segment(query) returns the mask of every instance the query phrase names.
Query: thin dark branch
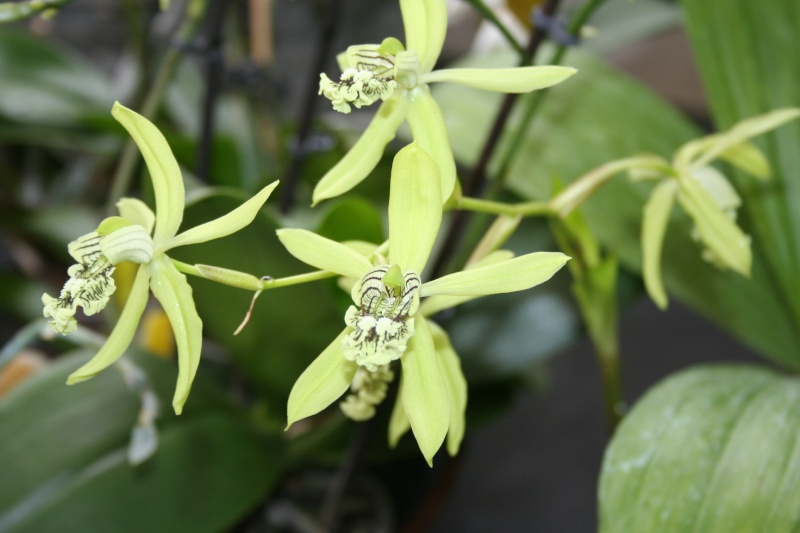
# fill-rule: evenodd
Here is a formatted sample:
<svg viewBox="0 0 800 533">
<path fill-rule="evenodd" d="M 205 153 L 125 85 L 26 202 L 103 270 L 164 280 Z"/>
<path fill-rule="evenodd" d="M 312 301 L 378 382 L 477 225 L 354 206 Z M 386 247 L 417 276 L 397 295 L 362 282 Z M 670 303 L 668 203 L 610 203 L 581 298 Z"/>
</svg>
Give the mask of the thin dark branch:
<svg viewBox="0 0 800 533">
<path fill-rule="evenodd" d="M 292 148 L 291 160 L 282 181 L 282 194 L 280 206 L 281 212 L 285 213 L 289 211 L 294 203 L 298 178 L 306 155 L 305 145 L 311 133 L 314 110 L 318 95 L 318 79 L 319 73 L 324 71 L 342 9 L 340 0 L 321 0 L 320 17 L 323 22 L 320 31 L 320 36 L 314 61 L 311 65 L 300 118 L 298 122 L 298 129 Z"/>
<path fill-rule="evenodd" d="M 200 44 L 205 64 L 205 91 L 201 113 L 201 129 L 197 152 L 196 173 L 198 178 L 202 181 L 208 182 L 210 177 L 212 161 L 215 114 L 216 105 L 221 87 L 224 67 L 221 47 L 222 41 L 222 29 L 224 24 L 226 0 L 212 0 L 206 15 L 205 27 L 205 33 Z"/>
<path fill-rule="evenodd" d="M 506 94 L 498 112 L 478 160 L 464 184 L 462 193 L 467 196 L 478 197 L 482 195 L 486 185 L 486 170 L 493 154 L 496 150 L 509 117 L 518 96 L 517 94 Z M 443 274 L 447 262 L 460 242 L 470 216 L 467 211 L 457 211 L 454 215 L 443 244 L 434 263 L 434 278 Z M 546 34 L 534 25 L 520 66 L 527 66 L 531 64 Z M 547 16 L 552 17 L 558 9 L 561 0 L 547 0 L 541 10 Z"/>
</svg>

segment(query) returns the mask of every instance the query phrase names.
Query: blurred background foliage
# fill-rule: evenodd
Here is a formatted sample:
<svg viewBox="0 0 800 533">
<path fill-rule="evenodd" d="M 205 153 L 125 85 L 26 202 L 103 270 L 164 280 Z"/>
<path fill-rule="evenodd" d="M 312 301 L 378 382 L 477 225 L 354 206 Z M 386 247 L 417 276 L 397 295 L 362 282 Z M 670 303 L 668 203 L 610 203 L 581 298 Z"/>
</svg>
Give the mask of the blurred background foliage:
<svg viewBox="0 0 800 533">
<path fill-rule="evenodd" d="M 41 293 L 59 290 L 70 262 L 65 243 L 95 228 L 117 193 L 153 196 L 137 153 L 125 161 L 130 142 L 109 114 L 114 99 L 150 115 L 165 134 L 183 168 L 189 199 L 185 223 L 190 227 L 227 212 L 270 181 L 283 179 L 281 187 L 253 224 L 231 237 L 177 251 L 175 258 L 274 277 L 301 273 L 304 267 L 285 252 L 273 233 L 280 226 L 306 227 L 338 240 L 383 241 L 390 160 L 402 141 L 393 143 L 374 174 L 350 195 L 310 210 L 310 189 L 358 135 L 370 114 L 334 115 L 316 96 L 317 66 L 331 73 L 336 53 L 352 42 L 374 42 L 402 32 L 397 4 L 390 0 L 362 3 L 327 0 L 224 2 L 178 2 L 162 12 L 155 1 L 129 0 L 117 3 L 73 0 L 52 18 L 36 17 L 0 27 L 0 338 L 0 435 L 0 532 L 85 531 L 300 531 L 314 509 L 337 505 L 338 465 L 363 448 L 374 473 L 358 479 L 339 523 L 344 531 L 363 525 L 412 524 L 431 489 L 440 486 L 451 462 L 428 473 L 407 436 L 393 453 L 383 439 L 386 414 L 379 415 L 371 437 L 333 410 L 284 433 L 286 398 L 297 376 L 339 330 L 349 298 L 330 280 L 269 292 L 257 299 L 250 322 L 238 336 L 232 335 L 251 303 L 252 294 L 196 279 L 190 280 L 207 336 L 198 381 L 182 418 L 142 403 L 144 389 L 165 403 L 177 373 L 170 349 L 156 349 L 165 330 L 145 325 L 127 359 L 144 382 L 114 368 L 78 387 L 64 387 L 65 376 L 84 361 L 113 321 L 113 312 L 89 318 L 77 338 L 41 340 Z M 796 50 L 800 3 L 778 0 L 767 8 L 746 2 L 607 0 L 590 22 L 598 34 L 567 54 L 565 63 L 579 68 L 579 74 L 555 90 L 519 99 L 490 166 L 487 196 L 510 201 L 549 198 L 555 180 L 567 183 L 602 163 L 646 151 L 669 157 L 677 147 L 713 126 L 726 127 L 747 116 L 799 103 L 800 55 L 778 51 Z M 675 211 L 665 245 L 663 270 L 668 291 L 771 361 L 791 371 L 800 368 L 800 293 L 796 285 L 800 213 L 797 209 L 800 125 L 792 124 L 755 141 L 773 165 L 773 179 L 766 183 L 747 181 L 728 169 L 745 201 L 744 225 L 754 239 L 753 279 L 718 271 L 701 259 L 687 218 Z M 547 361 L 584 334 L 566 273 L 532 292 L 483 299 L 440 317 L 460 355 L 470 384 L 468 427 L 473 428 L 501 414 L 519 389 L 538 389 L 547 379 Z M 644 39 L 686 27 L 713 115 L 687 104 L 680 109 L 608 63 L 608 58 L 633 48 Z M 641 297 L 639 232 L 648 186 L 618 178 L 601 191 L 582 209 L 599 241 L 622 261 L 618 297 L 623 306 Z M 462 176 L 476 162 L 503 96 L 442 84 L 436 89 Z M 518 60 L 466 3 L 454 2 L 443 61 L 451 65 L 508 66 Z M 556 248 L 547 223 L 526 220 L 508 246 L 518 253 Z M 139 443 L 131 434 L 156 411 L 156 453 L 136 466 L 128 464 Z M 535 1 L 491 2 L 497 12 L 516 15 L 522 42 Z M 537 105 L 535 118 L 513 154 L 509 139 L 524 126 L 523 110 Z M 490 220 L 475 216 L 461 255 L 467 254 Z M 538 63 L 553 55 L 548 43 L 536 57 Z M 575 13 L 577 2 L 566 2 L 563 13 Z M 159 308 L 147 312 L 158 325 Z"/>
</svg>

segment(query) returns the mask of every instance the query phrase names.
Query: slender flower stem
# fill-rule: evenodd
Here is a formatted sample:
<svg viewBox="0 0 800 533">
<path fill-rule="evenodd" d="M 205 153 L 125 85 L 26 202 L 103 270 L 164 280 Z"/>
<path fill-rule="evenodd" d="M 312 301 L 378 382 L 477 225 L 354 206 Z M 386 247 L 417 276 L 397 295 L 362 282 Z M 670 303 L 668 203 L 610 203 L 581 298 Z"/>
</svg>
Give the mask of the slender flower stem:
<svg viewBox="0 0 800 533">
<path fill-rule="evenodd" d="M 268 290 L 326 279 L 337 276 L 338 274 L 326 271 L 316 271 L 308 273 L 273 279 L 269 278 L 260 280 L 260 290 Z M 197 265 L 193 265 L 171 258 L 172 262 L 180 272 L 230 286 L 238 288 L 243 288 L 235 283 L 226 283 L 219 279 L 211 279 L 204 274 Z M 233 271 L 229 271 L 244 276 L 250 276 L 249 274 Z"/>
<path fill-rule="evenodd" d="M 476 212 L 500 215 L 509 215 L 514 216 L 518 215 L 526 217 L 535 216 L 553 216 L 555 213 L 548 203 L 535 201 L 511 204 L 475 198 L 463 197 L 458 202 L 457 207 L 458 209 Z"/>
<path fill-rule="evenodd" d="M 182 56 L 183 52 L 179 46 L 171 46 L 162 60 L 152 85 L 141 106 L 140 114 L 151 121 L 155 115 Z M 106 210 L 109 215 L 115 212 L 115 204 L 129 189 L 132 178 L 138 159 L 138 149 L 136 143 L 130 138 L 125 144 L 120 160 L 112 180 Z M 177 40 L 183 42 L 188 41 L 195 32 L 200 16 L 188 5 L 184 15 L 184 19 L 178 31 Z"/>
</svg>

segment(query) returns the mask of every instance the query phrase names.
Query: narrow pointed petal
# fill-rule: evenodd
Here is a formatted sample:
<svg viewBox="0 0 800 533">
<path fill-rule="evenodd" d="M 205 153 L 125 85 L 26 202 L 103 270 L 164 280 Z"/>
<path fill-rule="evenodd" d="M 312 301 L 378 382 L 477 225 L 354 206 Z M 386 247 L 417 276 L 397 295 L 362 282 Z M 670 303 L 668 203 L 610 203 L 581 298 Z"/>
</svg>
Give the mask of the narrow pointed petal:
<svg viewBox="0 0 800 533">
<path fill-rule="evenodd" d="M 750 138 L 761 135 L 800 117 L 800 108 L 782 108 L 740 121 L 727 131 L 713 136 L 715 141 L 708 148 L 692 165 L 696 167 L 703 167 L 729 149 Z"/>
<path fill-rule="evenodd" d="M 460 359 L 453 348 L 445 331 L 433 322 L 429 322 L 440 366 L 446 383 L 450 401 L 450 424 L 447 436 L 447 450 L 452 457 L 458 453 L 465 431 L 466 424 L 465 417 L 468 389 L 466 380 L 461 369 Z"/>
<path fill-rule="evenodd" d="M 449 82 L 484 90 L 508 93 L 523 93 L 546 88 L 559 84 L 577 72 L 575 68 L 556 66 L 536 66 L 528 67 L 485 69 L 470 68 L 458 69 L 444 69 L 431 72 L 422 76 L 422 81 L 426 83 L 441 82 Z"/>
<path fill-rule="evenodd" d="M 187 399 L 200 361 L 202 342 L 202 322 L 197 313 L 192 295 L 192 290 L 185 276 L 179 272 L 170 259 L 164 254 L 147 265 L 151 272 L 151 290 L 168 317 L 177 344 L 179 370 L 176 388 L 173 399 L 173 407 L 176 414 L 180 415 Z"/>
<path fill-rule="evenodd" d="M 406 49 L 417 51 L 420 63 L 420 72 L 424 73 L 431 71 L 440 55 L 446 32 L 447 20 L 446 4 L 444 0 L 400 0 L 400 4 L 405 32 Z"/>
<path fill-rule="evenodd" d="M 402 402 L 402 382 L 398 391 L 390 418 L 388 429 L 388 441 L 390 448 L 395 448 L 400 439 L 411 427 L 405 412 Z"/>
<path fill-rule="evenodd" d="M 264 188 L 243 204 L 229 213 L 214 220 L 192 228 L 168 240 L 162 247 L 162 252 L 180 246 L 201 243 L 227 236 L 240 230 L 252 222 L 279 182 L 275 181 Z"/>
<path fill-rule="evenodd" d="M 157 245 L 176 234 L 182 221 L 184 206 L 184 186 L 179 166 L 162 133 L 146 118 L 116 102 L 111 113 L 129 133 L 141 151 L 152 179 L 156 201 L 156 216 L 154 241 Z"/>
<path fill-rule="evenodd" d="M 394 159 L 390 187 L 389 212 L 389 261 L 400 266 L 403 271 L 412 271 L 420 274 L 425 266 L 437 235 L 441 221 L 442 205 L 438 178 L 439 172 L 436 162 L 424 151 L 415 142 L 400 150 Z"/>
<path fill-rule="evenodd" d="M 667 179 L 655 188 L 644 208 L 642 226 L 641 242 L 643 258 L 643 277 L 648 294 L 660 309 L 667 309 L 668 299 L 662 281 L 660 265 L 663 243 L 670 215 L 678 190 L 678 185 L 675 180 Z"/>
<path fill-rule="evenodd" d="M 421 85 L 407 92 L 407 119 L 412 131 L 412 136 L 417 145 L 430 155 L 437 162 L 440 173 L 441 195 L 443 203 L 448 200 L 454 189 L 456 181 L 456 169 L 453 155 L 443 117 L 440 108 L 431 95 L 427 86 Z"/>
<path fill-rule="evenodd" d="M 152 233 L 155 222 L 155 215 L 149 207 L 145 203 L 138 199 L 132 198 L 122 198 L 117 204 L 120 216 L 134 223 L 142 226 L 146 229 L 148 234 Z"/>
<path fill-rule="evenodd" d="M 138 271 L 125 306 L 115 327 L 102 347 L 92 359 L 73 373 L 68 377 L 67 384 L 71 385 L 91 378 L 116 361 L 128 347 L 136 331 L 141 317 L 147 304 L 149 292 L 148 287 L 150 275 L 146 268 L 140 267 Z"/>
<path fill-rule="evenodd" d="M 293 256 L 311 266 L 347 277 L 359 279 L 373 266 L 368 259 L 351 248 L 345 245 L 318 235 L 312 232 L 301 229 L 281 229 L 276 232 L 281 242 Z"/>
<path fill-rule="evenodd" d="M 738 168 L 759 179 L 765 179 L 769 178 L 771 171 L 769 162 L 759 148 L 750 142 L 745 141 L 727 149 L 720 154 L 720 159 Z"/>
<path fill-rule="evenodd" d="M 413 432 L 422 453 L 429 465 L 432 466 L 433 457 L 444 441 L 450 422 L 450 407 L 447 387 L 438 362 L 431 333 L 427 321 L 418 314 L 415 318 L 416 330 L 407 352 L 401 358 L 403 376 L 401 386 L 402 402 Z"/>
<path fill-rule="evenodd" d="M 421 288 L 422 296 L 431 296 L 439 294 L 446 294 L 456 296 L 477 296 L 513 292 L 527 289 L 546 281 L 562 268 L 570 258 L 564 254 L 557 252 L 538 252 L 528 254 L 503 262 L 455 273 L 423 284 Z"/>
<path fill-rule="evenodd" d="M 394 139 L 396 133 L 405 116 L 405 103 L 401 97 L 394 97 L 385 101 L 380 107 L 370 124 L 358 140 L 342 159 L 331 169 L 325 174 L 316 186 L 313 193 L 313 206 L 323 200 L 338 196 L 348 191 L 360 183 L 375 167 L 380 160 L 387 144 Z"/>
<path fill-rule="evenodd" d="M 427 317 L 432 316 L 441 311 L 452 308 L 479 297 L 480 296 L 453 296 L 441 294 L 441 295 L 432 296 L 423 300 L 417 312 Z M 467 266 L 466 270 L 469 270 L 499 263 L 512 259 L 514 256 L 513 252 L 506 250 L 498 250 L 491 253 L 472 264 Z"/>
<path fill-rule="evenodd" d="M 345 329 L 309 366 L 300 376 L 293 387 L 288 400 L 287 409 L 287 429 L 298 420 L 314 415 L 325 409 L 344 394 L 349 387 L 356 373 L 358 366 L 353 362 L 345 359 L 342 349 L 342 339 L 351 330 Z"/>
<path fill-rule="evenodd" d="M 752 255 L 750 245 L 750 239 L 717 205 L 711 196 L 698 181 L 690 176 L 681 176 L 679 194 L 678 198 L 681 205 L 693 220 L 699 232 L 703 242 L 725 266 L 749 278 L 752 262 Z"/>
</svg>

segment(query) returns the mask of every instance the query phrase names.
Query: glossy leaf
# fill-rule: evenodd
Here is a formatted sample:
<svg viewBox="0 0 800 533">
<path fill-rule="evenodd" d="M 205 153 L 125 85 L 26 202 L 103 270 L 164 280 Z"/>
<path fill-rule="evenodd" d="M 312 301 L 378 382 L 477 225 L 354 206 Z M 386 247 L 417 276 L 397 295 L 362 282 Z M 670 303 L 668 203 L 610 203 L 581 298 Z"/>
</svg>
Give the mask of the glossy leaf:
<svg viewBox="0 0 800 533">
<path fill-rule="evenodd" d="M 604 459 L 600 483 L 600 533 L 635 532 L 682 533 L 688 531 L 715 533 L 733 533 L 757 531 L 794 532 L 800 526 L 796 496 L 800 490 L 800 448 L 797 444 L 797 435 L 800 430 L 800 415 L 795 407 L 800 397 L 798 381 L 752 365 L 719 365 L 689 369 L 667 379 L 648 392 L 625 418 L 615 434 Z"/>
</svg>

